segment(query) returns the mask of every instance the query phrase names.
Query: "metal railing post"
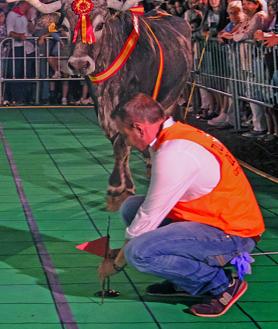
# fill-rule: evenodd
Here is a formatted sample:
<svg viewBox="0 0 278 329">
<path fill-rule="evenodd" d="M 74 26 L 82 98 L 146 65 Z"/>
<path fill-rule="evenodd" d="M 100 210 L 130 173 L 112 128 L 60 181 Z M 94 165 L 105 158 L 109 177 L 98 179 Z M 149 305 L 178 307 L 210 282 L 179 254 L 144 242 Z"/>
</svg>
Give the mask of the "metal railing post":
<svg viewBox="0 0 278 329">
<path fill-rule="evenodd" d="M 237 71 L 238 63 L 236 59 L 239 52 L 237 50 L 239 49 L 238 44 L 232 43 L 234 44 L 230 44 L 231 54 L 232 63 L 231 78 L 231 86 L 232 102 L 234 117 L 234 121 L 235 129 L 236 131 L 240 131 L 241 127 L 240 120 L 240 114 L 239 97 L 237 77 Z"/>
</svg>

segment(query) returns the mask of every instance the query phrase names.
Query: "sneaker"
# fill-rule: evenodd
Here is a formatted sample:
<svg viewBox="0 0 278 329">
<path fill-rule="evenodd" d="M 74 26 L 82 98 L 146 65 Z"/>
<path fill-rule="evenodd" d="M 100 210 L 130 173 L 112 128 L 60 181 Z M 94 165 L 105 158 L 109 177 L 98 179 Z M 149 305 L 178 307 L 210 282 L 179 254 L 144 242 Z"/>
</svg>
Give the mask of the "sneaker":
<svg viewBox="0 0 278 329">
<path fill-rule="evenodd" d="M 254 138 L 263 137 L 266 133 L 266 131 L 259 131 L 251 130 L 251 131 L 243 133 L 241 136 L 250 138 Z"/>
<path fill-rule="evenodd" d="M 203 115 L 203 114 L 199 116 L 201 117 L 197 118 L 202 121 L 207 121 L 212 119 L 218 116 L 218 114 L 214 112 L 210 112 L 210 113 Z"/>
<path fill-rule="evenodd" d="M 84 105 L 88 105 L 93 103 L 92 99 L 93 98 L 89 97 L 85 99 L 82 99 L 81 104 Z"/>
<path fill-rule="evenodd" d="M 67 98 L 65 98 L 63 97 L 61 101 L 62 105 L 68 105 Z"/>
<path fill-rule="evenodd" d="M 74 105 L 88 105 L 93 103 L 92 98 L 90 97 L 86 98 L 82 98 L 74 103 L 76 104 Z"/>
<path fill-rule="evenodd" d="M 262 142 L 266 142 L 266 143 L 274 141 L 276 138 L 275 134 L 273 134 L 267 133 L 267 134 L 263 136 L 258 138 L 258 140 Z"/>
<path fill-rule="evenodd" d="M 61 78 L 61 74 L 60 71 L 55 71 L 55 72 L 52 77 L 52 79 L 60 79 Z"/>
<path fill-rule="evenodd" d="M 250 119 L 248 119 L 242 122 L 241 121 L 241 126 L 245 128 L 253 127 L 252 126 L 252 118 Z"/>
<path fill-rule="evenodd" d="M 225 113 L 221 113 L 221 114 L 216 117 L 215 117 L 210 120 L 207 121 L 208 125 L 215 126 L 219 124 L 221 124 L 226 123 L 227 119 L 227 114 Z"/>
<path fill-rule="evenodd" d="M 230 308 L 246 291 L 248 287 L 247 282 L 235 278 L 234 277 L 232 282 L 229 286 L 226 291 L 225 291 L 217 297 L 213 297 L 208 303 L 201 304 L 197 304 L 190 307 L 189 311 L 193 314 L 197 316 L 204 317 L 217 317 L 222 315 L 226 313 Z"/>
<path fill-rule="evenodd" d="M 191 296 L 190 294 L 186 292 L 181 290 L 177 290 L 174 284 L 167 280 L 160 283 L 156 283 L 151 285 L 146 288 L 146 294 L 153 296 L 157 296 L 161 297 L 166 296 L 164 297 L 174 296 L 176 297 L 181 296 Z"/>
<path fill-rule="evenodd" d="M 217 128 L 215 129 L 224 129 L 222 130 L 226 129 L 230 129 L 235 127 L 234 126 L 228 122 L 222 122 L 224 123 L 219 123 L 213 127 Z"/>
</svg>

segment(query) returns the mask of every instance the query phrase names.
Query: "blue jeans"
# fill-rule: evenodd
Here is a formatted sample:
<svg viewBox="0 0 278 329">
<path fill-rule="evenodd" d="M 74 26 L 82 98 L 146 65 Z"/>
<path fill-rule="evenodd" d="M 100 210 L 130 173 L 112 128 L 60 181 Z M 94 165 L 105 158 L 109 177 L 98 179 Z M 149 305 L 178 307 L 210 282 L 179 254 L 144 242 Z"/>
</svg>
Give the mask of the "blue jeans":
<svg viewBox="0 0 278 329">
<path fill-rule="evenodd" d="M 219 229 L 207 225 L 189 221 L 179 222 L 169 224 L 170 220 L 166 218 L 156 230 L 145 233 L 129 241 L 125 248 L 125 256 L 128 263 L 133 266 L 139 271 L 159 276 L 170 281 L 183 290 L 193 295 L 209 293 L 213 295 L 218 295 L 227 289 L 230 279 L 225 272 L 223 268 L 229 261 L 241 252 L 250 252 L 256 244 L 252 238 L 243 238 L 226 234 Z M 144 196 L 131 196 L 123 204 L 120 210 L 123 218 L 127 226 L 131 223 L 138 209 L 144 200 Z"/>
</svg>

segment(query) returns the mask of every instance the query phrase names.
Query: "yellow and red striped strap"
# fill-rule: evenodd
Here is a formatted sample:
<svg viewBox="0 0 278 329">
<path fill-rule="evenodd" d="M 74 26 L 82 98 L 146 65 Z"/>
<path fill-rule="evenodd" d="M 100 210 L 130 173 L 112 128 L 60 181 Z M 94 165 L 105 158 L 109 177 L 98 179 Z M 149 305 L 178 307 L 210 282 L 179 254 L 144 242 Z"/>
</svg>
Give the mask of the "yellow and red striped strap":
<svg viewBox="0 0 278 329">
<path fill-rule="evenodd" d="M 160 61 L 159 64 L 159 68 L 155 85 L 152 96 L 153 99 L 156 100 L 158 96 L 161 84 L 164 67 L 164 57 L 163 50 L 155 34 L 147 22 L 143 19 L 142 20 L 143 22 L 146 26 L 151 35 L 157 44 L 159 51 L 159 57 Z"/>
<path fill-rule="evenodd" d="M 138 29 L 134 26 L 132 31 L 125 43 L 120 53 L 112 63 L 107 69 L 95 75 L 89 75 L 90 80 L 94 83 L 99 83 L 103 82 L 111 77 L 117 73 L 123 66 L 133 51 L 137 43 L 139 36 Z M 153 99 L 156 100 L 158 96 L 161 84 L 164 67 L 164 57 L 163 50 L 156 36 L 151 28 L 147 22 L 143 18 L 142 21 L 146 26 L 150 34 L 157 44 L 159 51 L 159 58 L 160 60 L 158 73 L 155 85 L 152 96 Z M 130 9 L 131 13 L 137 15 L 144 15 L 144 10 L 143 6 L 138 6 Z"/>
<path fill-rule="evenodd" d="M 136 16 L 144 15 L 144 7 L 141 5 L 130 8 L 129 10 L 132 14 L 133 18 L 133 29 L 131 33 L 125 43 L 119 54 L 109 67 L 103 71 L 95 75 L 89 75 L 90 80 L 94 83 L 100 83 L 106 80 L 116 74 L 122 67 L 126 62 L 129 57 L 133 51 L 137 43 L 139 37 L 138 20 Z"/>
<path fill-rule="evenodd" d="M 130 12 L 138 16 L 140 16 L 144 15 L 144 9 L 143 5 L 138 5 L 140 6 L 135 6 L 129 9 Z"/>
<path fill-rule="evenodd" d="M 137 43 L 139 36 L 137 32 L 136 32 L 134 28 L 125 43 L 120 53 L 117 57 L 108 68 L 101 72 L 93 76 L 94 75 L 89 75 L 90 80 L 94 83 L 100 83 L 106 80 L 114 75 L 120 70 L 127 60 L 134 49 Z"/>
</svg>

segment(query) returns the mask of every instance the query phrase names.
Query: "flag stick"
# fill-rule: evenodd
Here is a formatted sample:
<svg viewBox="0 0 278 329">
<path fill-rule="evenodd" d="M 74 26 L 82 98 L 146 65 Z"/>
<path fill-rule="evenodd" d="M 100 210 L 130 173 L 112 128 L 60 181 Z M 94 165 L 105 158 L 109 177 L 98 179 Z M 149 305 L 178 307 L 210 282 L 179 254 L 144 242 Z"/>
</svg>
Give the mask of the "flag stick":
<svg viewBox="0 0 278 329">
<path fill-rule="evenodd" d="M 111 220 L 110 216 L 108 216 L 107 231 L 107 239 L 105 249 L 104 261 L 105 260 L 109 257 L 108 256 L 110 240 L 110 226 Z M 101 304 L 105 303 L 104 302 L 105 293 L 106 289 L 108 292 L 110 288 L 110 279 L 108 276 L 108 278 L 103 280 L 102 285 Z M 107 283 L 107 287 L 105 290 L 106 282 Z"/>
</svg>

